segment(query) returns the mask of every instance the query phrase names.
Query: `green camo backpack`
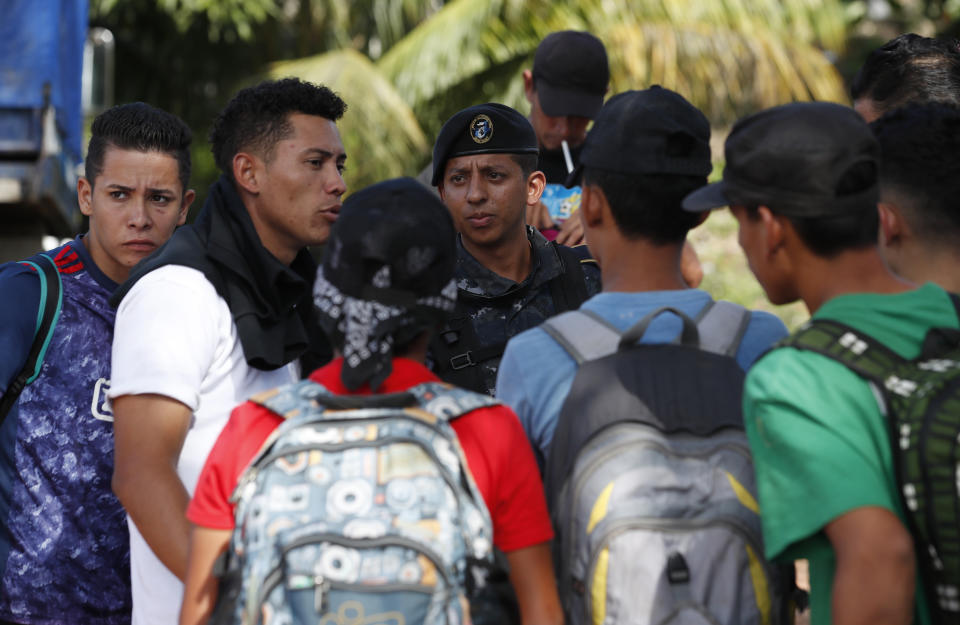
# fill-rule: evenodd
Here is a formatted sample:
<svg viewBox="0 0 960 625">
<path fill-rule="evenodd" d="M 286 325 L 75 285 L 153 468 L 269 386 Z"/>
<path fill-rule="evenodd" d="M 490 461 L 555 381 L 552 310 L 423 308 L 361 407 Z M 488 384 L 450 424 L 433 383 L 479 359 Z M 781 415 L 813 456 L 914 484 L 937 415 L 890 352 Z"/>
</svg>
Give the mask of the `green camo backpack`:
<svg viewBox="0 0 960 625">
<path fill-rule="evenodd" d="M 912 360 L 906 360 L 875 339 L 841 323 L 828 320 L 814 320 L 778 345 L 813 351 L 837 360 L 871 382 L 888 423 L 892 452 L 902 505 L 916 546 L 918 562 L 933 624 L 960 623 L 960 329 L 934 328 L 928 332 L 920 356 Z M 960 314 L 960 298 L 952 294 L 952 299 Z"/>
</svg>

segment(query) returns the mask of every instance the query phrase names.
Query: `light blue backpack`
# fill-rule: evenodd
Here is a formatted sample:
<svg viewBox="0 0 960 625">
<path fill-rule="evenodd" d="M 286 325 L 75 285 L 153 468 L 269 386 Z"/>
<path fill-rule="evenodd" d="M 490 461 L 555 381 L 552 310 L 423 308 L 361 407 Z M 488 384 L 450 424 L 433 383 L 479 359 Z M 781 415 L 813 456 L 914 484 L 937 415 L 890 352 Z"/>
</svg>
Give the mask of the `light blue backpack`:
<svg viewBox="0 0 960 625">
<path fill-rule="evenodd" d="M 271 435 L 235 488 L 236 527 L 229 547 L 224 584 L 213 622 L 274 625 L 304 623 L 331 625 L 370 623 L 390 625 L 435 624 L 454 625 L 467 622 L 469 596 L 479 584 L 492 558 L 492 528 L 490 518 L 449 421 L 472 410 L 497 403 L 489 397 L 437 383 L 420 384 L 405 393 L 367 396 L 336 396 L 314 382 L 305 381 L 257 396 L 253 400 L 287 419 Z"/>
</svg>

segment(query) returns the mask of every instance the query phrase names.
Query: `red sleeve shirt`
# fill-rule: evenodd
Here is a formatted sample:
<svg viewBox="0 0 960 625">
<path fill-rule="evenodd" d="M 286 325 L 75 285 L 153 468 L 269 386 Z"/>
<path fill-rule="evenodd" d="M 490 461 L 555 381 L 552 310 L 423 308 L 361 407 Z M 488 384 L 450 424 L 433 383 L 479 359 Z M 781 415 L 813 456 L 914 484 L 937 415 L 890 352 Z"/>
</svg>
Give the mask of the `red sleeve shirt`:
<svg viewBox="0 0 960 625">
<path fill-rule="evenodd" d="M 519 421 L 507 406 L 494 406 L 473 411 L 453 421 L 452 426 L 458 437 L 472 474 L 490 512 L 496 546 L 506 553 L 550 540 L 553 536 L 539 472 L 531 449 Z M 254 403 L 248 401 L 235 409 L 207 459 L 187 511 L 187 518 L 195 524 L 215 529 L 233 529 L 234 511 L 229 499 L 240 476 L 272 431 L 282 422 L 282 418 Z M 438 380 L 435 376 L 419 363 L 404 359 L 394 359 L 394 371 L 381 388 L 382 393 L 400 392 L 422 382 Z M 340 380 L 341 358 L 312 373 L 310 377 L 336 394 L 347 394 Z M 359 389 L 358 394 L 369 394 L 369 389 Z"/>
</svg>

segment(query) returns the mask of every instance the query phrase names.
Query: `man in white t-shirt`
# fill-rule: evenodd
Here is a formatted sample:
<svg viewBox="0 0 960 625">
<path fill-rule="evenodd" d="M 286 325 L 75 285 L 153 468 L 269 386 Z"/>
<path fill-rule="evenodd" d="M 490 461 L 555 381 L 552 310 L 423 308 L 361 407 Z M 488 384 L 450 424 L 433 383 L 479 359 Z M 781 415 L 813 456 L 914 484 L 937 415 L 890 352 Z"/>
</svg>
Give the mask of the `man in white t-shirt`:
<svg viewBox="0 0 960 625">
<path fill-rule="evenodd" d="M 305 246 L 324 242 L 338 214 L 345 185 L 341 175 L 346 156 L 335 124 L 346 106 L 330 89 L 293 79 L 266 82 L 239 92 L 218 117 L 211 134 L 212 150 L 223 175 L 211 188 L 205 205 L 195 223 L 180 230 L 166 246 L 137 266 L 112 299 L 119 304 L 114 338 L 111 398 L 115 417 L 115 468 L 112 487 L 129 514 L 134 625 L 176 623 L 188 550 L 188 525 L 184 513 L 206 457 L 234 406 L 256 393 L 299 378 L 299 358 L 311 357 L 310 366 L 328 356 L 324 340 L 310 320 L 310 289 L 316 268 Z"/>
</svg>

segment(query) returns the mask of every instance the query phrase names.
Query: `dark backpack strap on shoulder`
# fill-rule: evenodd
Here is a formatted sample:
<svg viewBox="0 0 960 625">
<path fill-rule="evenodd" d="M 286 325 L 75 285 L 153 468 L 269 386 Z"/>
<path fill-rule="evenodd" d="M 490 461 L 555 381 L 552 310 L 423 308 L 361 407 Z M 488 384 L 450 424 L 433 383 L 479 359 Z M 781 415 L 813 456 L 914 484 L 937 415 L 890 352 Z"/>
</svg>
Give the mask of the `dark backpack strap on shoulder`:
<svg viewBox="0 0 960 625">
<path fill-rule="evenodd" d="M 884 388 L 888 375 L 903 358 L 872 337 L 840 322 L 818 318 L 809 322 L 795 333 L 779 342 L 774 348 L 789 347 L 815 352 L 840 362 L 862 377 Z"/>
<path fill-rule="evenodd" d="M 575 252 L 568 247 L 560 245 L 555 242 L 550 242 L 560 261 L 562 269 L 560 274 L 548 282 L 555 309 L 555 314 L 577 309 L 588 297 L 584 272 L 581 266 L 581 259 Z"/>
<path fill-rule="evenodd" d="M 486 394 L 475 392 L 448 384 L 436 382 L 426 382 L 410 388 L 405 393 L 415 398 L 415 402 L 423 410 L 437 417 L 448 422 L 477 409 L 499 405 L 500 402 Z"/>
<path fill-rule="evenodd" d="M 286 420 L 303 414 L 303 408 L 307 406 L 318 411 L 331 410 L 347 410 L 389 408 L 408 408 L 417 405 L 417 398 L 408 392 L 366 395 L 338 395 L 331 392 L 322 385 L 309 379 L 261 393 L 251 398 L 252 402 L 259 404 Z"/>
<path fill-rule="evenodd" d="M 663 306 L 650 312 L 625 331 L 621 336 L 619 344 L 619 349 L 625 349 L 640 341 L 653 321 L 662 314 L 670 313 L 676 316 L 681 320 L 682 326 L 681 334 L 673 342 L 690 347 L 699 347 L 700 343 L 698 326 L 690 317 L 677 308 L 669 306 Z"/>
<path fill-rule="evenodd" d="M 45 254 L 39 254 L 32 260 L 22 261 L 37 270 L 41 288 L 37 317 L 37 323 L 33 341 L 26 360 L 21 370 L 11 381 L 0 400 L 0 424 L 4 420 L 25 387 L 36 379 L 40 372 L 44 358 L 58 320 L 62 306 L 62 282 L 55 261 Z"/>
</svg>

